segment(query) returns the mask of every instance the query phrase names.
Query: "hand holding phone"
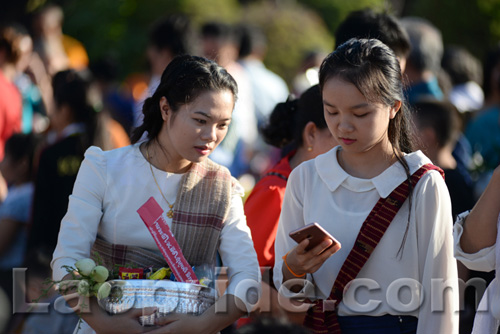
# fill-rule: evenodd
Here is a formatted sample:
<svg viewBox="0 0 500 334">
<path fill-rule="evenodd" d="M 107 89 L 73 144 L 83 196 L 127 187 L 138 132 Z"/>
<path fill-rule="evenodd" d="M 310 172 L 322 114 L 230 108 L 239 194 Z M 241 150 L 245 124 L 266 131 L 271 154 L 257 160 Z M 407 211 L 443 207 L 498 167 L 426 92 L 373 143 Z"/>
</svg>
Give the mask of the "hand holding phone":
<svg viewBox="0 0 500 334">
<path fill-rule="evenodd" d="M 331 247 L 337 244 L 340 245 L 340 243 L 336 239 L 317 223 L 314 222 L 295 230 L 289 233 L 290 237 L 298 243 L 302 242 L 305 238 L 309 239 L 309 243 L 304 250 L 308 251 L 312 249 L 320 244 L 326 240 L 332 240 L 332 244 L 327 248 L 322 251 L 322 252 Z"/>
</svg>

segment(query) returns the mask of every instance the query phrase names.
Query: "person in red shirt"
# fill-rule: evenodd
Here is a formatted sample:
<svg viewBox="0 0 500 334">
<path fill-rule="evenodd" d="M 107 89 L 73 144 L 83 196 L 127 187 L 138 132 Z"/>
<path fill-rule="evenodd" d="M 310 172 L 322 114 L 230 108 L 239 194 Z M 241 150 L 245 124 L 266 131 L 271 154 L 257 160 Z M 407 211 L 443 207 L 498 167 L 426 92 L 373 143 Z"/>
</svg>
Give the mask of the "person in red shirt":
<svg viewBox="0 0 500 334">
<path fill-rule="evenodd" d="M 254 244 L 261 268 L 265 267 L 263 275 L 263 294 L 262 303 L 271 303 L 271 305 L 260 305 L 261 313 L 271 311 L 272 315 L 282 315 L 284 311 L 278 306 L 277 293 L 273 286 L 271 269 L 274 265 L 274 243 L 284 195 L 288 177 L 292 170 L 302 162 L 313 158 L 328 151 L 338 144 L 327 128 L 323 112 L 323 104 L 319 85 L 314 85 L 307 90 L 297 99 L 290 98 L 285 102 L 277 104 L 270 117 L 268 125 L 262 130 L 265 142 L 281 149 L 284 154 L 283 158 L 275 165 L 267 171 L 253 189 L 246 201 L 244 207 L 247 223 L 251 230 Z M 300 314 L 289 314 L 290 319 L 302 323 Z M 269 291 L 270 299 L 264 294 Z M 246 321 L 239 321 L 241 325 Z"/>
<path fill-rule="evenodd" d="M 4 150 L 5 142 L 12 134 L 21 131 L 22 100 L 21 95 L 13 82 L 14 77 L 16 74 L 16 70 L 15 66 L 20 56 L 20 49 L 17 43 L 17 34 L 14 28 L 9 26 L 0 27 L 0 161 L 4 156 Z"/>
<path fill-rule="evenodd" d="M 21 131 L 22 105 L 22 96 L 13 82 L 16 73 L 16 64 L 20 57 L 21 51 L 18 43 L 17 32 L 12 26 L 0 26 L 0 162 L 4 157 L 4 148 L 6 140 L 13 134 Z M 8 185 L 0 172 L 0 203 L 6 198 Z"/>
</svg>

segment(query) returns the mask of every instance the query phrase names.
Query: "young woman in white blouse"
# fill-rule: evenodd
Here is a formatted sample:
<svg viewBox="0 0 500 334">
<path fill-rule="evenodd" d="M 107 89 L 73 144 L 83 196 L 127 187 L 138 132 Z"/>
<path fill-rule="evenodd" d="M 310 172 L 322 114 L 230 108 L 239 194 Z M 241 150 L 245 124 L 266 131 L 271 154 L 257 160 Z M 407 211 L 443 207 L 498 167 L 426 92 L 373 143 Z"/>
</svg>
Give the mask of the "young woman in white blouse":
<svg viewBox="0 0 500 334">
<path fill-rule="evenodd" d="M 73 266 L 76 261 L 90 256 L 95 249 L 113 250 L 118 245 L 123 249 L 140 249 L 140 253 L 161 255 L 153 238 L 137 211 L 152 195 L 166 213 L 166 220 L 190 265 L 215 265 L 217 251 L 224 266 L 228 267 L 229 284 L 224 295 L 210 308 L 199 316 L 173 313 L 158 319 L 155 327 L 142 327 L 138 320 L 144 310 L 138 310 L 111 316 L 101 309 L 92 297 L 90 303 L 90 312 L 81 312 L 84 323 L 79 333 L 139 333 L 147 331 L 154 333 L 215 333 L 226 327 L 251 309 L 256 300 L 247 301 L 247 287 L 259 288 L 260 273 L 258 263 L 244 215 L 242 201 L 243 189 L 225 168 L 210 161 L 208 156 L 226 136 L 237 94 L 236 82 L 222 67 L 205 58 L 185 55 L 176 58 L 166 67 L 156 92 L 143 103 L 144 123 L 135 132 L 130 146 L 105 152 L 95 147 L 88 149 L 79 171 L 67 212 L 61 223 L 61 230 L 52 262 L 53 278 L 59 280 L 68 276 L 62 266 L 67 265 Z M 107 256 L 107 266 L 116 264 L 117 259 Z M 140 141 L 146 132 L 148 139 Z"/>
<path fill-rule="evenodd" d="M 325 118 L 329 129 L 340 145 L 328 152 L 302 164 L 292 171 L 287 186 L 276 239 L 274 276 L 275 284 L 282 294 L 290 297 L 297 293 L 315 303 L 305 324 L 315 333 L 420 333 L 458 333 L 458 286 L 456 262 L 453 257 L 452 222 L 450 198 L 442 175 L 420 151 L 413 153 L 408 110 L 404 101 L 402 77 L 397 58 L 387 46 L 375 39 L 351 39 L 325 58 L 320 69 L 320 83 L 323 98 Z M 364 221 L 375 220 L 370 213 L 377 202 L 386 201 L 391 205 L 394 190 L 401 188 L 407 186 L 407 199 L 398 204 L 399 210 L 392 219 L 386 219 L 388 225 L 379 242 L 369 249 L 358 237 L 365 227 Z M 333 243 L 328 240 L 306 252 L 308 240 L 297 243 L 289 237 L 289 232 L 316 221 L 341 243 L 341 247 L 328 247 Z M 350 264 L 342 268 L 350 252 L 360 248 L 370 254 L 345 287 L 332 292 L 332 288 L 347 277 L 345 273 L 356 266 Z M 424 170 L 419 181 L 410 187 L 409 182 L 419 171 Z M 376 215 L 382 217 L 388 210 Z"/>
</svg>

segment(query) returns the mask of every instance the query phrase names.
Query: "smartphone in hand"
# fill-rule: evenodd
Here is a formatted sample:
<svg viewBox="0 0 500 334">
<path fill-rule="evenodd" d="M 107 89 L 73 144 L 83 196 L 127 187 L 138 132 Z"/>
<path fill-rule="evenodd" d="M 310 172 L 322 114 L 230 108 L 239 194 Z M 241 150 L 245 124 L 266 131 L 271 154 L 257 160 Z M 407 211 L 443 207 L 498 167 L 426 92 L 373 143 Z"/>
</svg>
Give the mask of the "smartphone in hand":
<svg viewBox="0 0 500 334">
<path fill-rule="evenodd" d="M 324 241 L 329 239 L 333 241 L 332 245 L 325 249 L 325 250 L 337 244 L 341 244 L 336 239 L 317 223 L 314 222 L 295 230 L 289 233 L 290 237 L 298 243 L 302 242 L 305 238 L 309 239 L 309 243 L 305 250 L 308 251 L 315 247 Z"/>
</svg>

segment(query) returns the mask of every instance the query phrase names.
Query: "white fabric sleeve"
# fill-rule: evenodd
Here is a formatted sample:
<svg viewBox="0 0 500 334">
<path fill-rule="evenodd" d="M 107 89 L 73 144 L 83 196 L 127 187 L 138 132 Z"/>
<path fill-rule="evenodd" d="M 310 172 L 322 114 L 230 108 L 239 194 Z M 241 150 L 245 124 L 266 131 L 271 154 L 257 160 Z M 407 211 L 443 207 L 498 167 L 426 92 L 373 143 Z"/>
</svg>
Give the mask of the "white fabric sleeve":
<svg viewBox="0 0 500 334">
<path fill-rule="evenodd" d="M 494 270 L 496 261 L 495 249 L 495 245 L 488 247 L 482 249 L 475 253 L 467 253 L 463 251 L 460 245 L 460 240 L 463 233 L 463 226 L 467 217 L 469 213 L 468 211 L 459 215 L 455 223 L 453 232 L 454 236 L 454 247 L 455 255 L 456 259 L 463 263 L 466 267 L 472 270 L 488 272 Z"/>
<path fill-rule="evenodd" d="M 423 290 L 423 302 L 419 308 L 417 334 L 438 333 L 447 333 L 454 334 L 458 333 L 458 317 L 459 301 L 458 278 L 456 261 L 453 255 L 453 239 L 452 235 L 453 221 L 451 213 L 451 202 L 448 190 L 442 176 L 436 171 L 430 171 L 419 181 L 414 191 L 414 202 L 411 213 L 415 220 L 417 228 L 417 236 L 420 280 Z"/>
<path fill-rule="evenodd" d="M 260 283 L 261 277 L 257 256 L 254 248 L 250 230 L 246 223 L 243 206 L 242 197 L 244 193 L 243 188 L 234 178 L 235 183 L 232 194 L 230 211 L 222 229 L 220 237 L 219 253 L 224 267 L 227 267 L 227 271 L 229 280 L 229 284 L 224 294 L 231 294 L 239 298 L 245 303 L 246 311 L 249 313 L 258 301 L 261 291 L 261 287 Z"/>
<path fill-rule="evenodd" d="M 69 273 L 62 266 L 66 265 L 70 266 L 74 266 L 75 262 L 81 259 L 90 257 L 91 248 L 95 240 L 102 215 L 102 201 L 106 186 L 106 165 L 105 158 L 101 149 L 96 147 L 90 147 L 85 154 L 85 158 L 80 167 L 74 186 L 73 191 L 69 198 L 68 210 L 62 220 L 56 248 L 53 254 L 53 258 L 51 264 L 54 280 L 60 280 Z"/>
<path fill-rule="evenodd" d="M 495 264 L 496 276 L 488 286 L 480 302 L 474 321 L 474 325 L 472 334 L 493 333 L 497 333 L 500 326 L 500 280 L 498 274 L 500 271 L 500 248 L 496 248 L 496 262 Z M 497 219 L 497 235 L 495 244 L 500 246 L 500 230 L 498 227 L 500 223 L 500 215 Z"/>
<path fill-rule="evenodd" d="M 308 287 L 314 286 L 312 275 L 308 274 L 304 280 L 309 282 L 303 282 L 304 286 L 299 292 L 292 292 L 283 281 L 282 267 L 283 265 L 283 256 L 293 249 L 297 244 L 294 240 L 289 237 L 289 232 L 305 225 L 303 211 L 303 192 L 299 190 L 305 188 L 299 184 L 302 182 L 300 175 L 301 168 L 293 170 L 289 177 L 286 188 L 281 212 L 278 225 L 275 246 L 275 262 L 273 272 L 273 278 L 276 289 L 286 298 L 302 297 L 306 297 L 312 300 L 316 298 L 314 290 Z"/>
</svg>

